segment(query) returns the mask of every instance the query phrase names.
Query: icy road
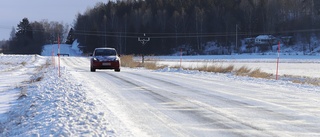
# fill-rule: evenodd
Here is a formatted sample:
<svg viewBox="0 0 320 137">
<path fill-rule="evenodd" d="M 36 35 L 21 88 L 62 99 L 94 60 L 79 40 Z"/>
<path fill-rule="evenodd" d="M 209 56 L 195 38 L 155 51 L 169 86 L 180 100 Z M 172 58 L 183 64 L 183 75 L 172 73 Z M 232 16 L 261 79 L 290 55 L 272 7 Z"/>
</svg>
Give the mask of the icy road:
<svg viewBox="0 0 320 137">
<path fill-rule="evenodd" d="M 219 74 L 168 68 L 154 71 L 150 70 L 123 68 L 120 73 L 109 70 L 98 70 L 94 72 L 89 72 L 89 57 L 61 57 L 61 74 L 59 78 L 57 66 L 49 65 L 52 58 L 34 55 L 0 55 L 0 72 L 0 136 L 90 136 L 129 137 L 154 137 L 158 136 L 169 137 L 207 137 L 237 137 L 241 136 L 264 137 L 272 136 L 287 137 L 295 136 L 300 137 L 320 136 L 320 87 L 301 84 L 296 84 L 283 80 L 278 81 L 245 77 L 238 77 L 231 74 Z"/>
<path fill-rule="evenodd" d="M 122 126 L 134 136 L 179 136 L 183 137 L 190 136 L 277 136 L 320 136 L 320 97 L 318 92 L 314 92 L 312 88 L 306 88 L 292 84 L 261 80 L 249 79 L 241 79 L 229 78 L 224 75 L 221 76 L 217 75 L 207 76 L 206 74 L 198 75 L 171 72 L 167 73 L 154 71 L 127 69 L 123 68 L 122 72 L 118 73 L 111 71 L 98 71 L 94 73 L 88 71 L 89 62 L 88 58 L 71 57 L 67 58 L 62 58 L 62 66 L 66 66 L 66 70 L 79 80 L 85 88 L 89 98 L 97 105 L 98 109 L 111 113 L 114 117 L 120 121 L 120 125 L 110 125 L 113 126 Z"/>
</svg>

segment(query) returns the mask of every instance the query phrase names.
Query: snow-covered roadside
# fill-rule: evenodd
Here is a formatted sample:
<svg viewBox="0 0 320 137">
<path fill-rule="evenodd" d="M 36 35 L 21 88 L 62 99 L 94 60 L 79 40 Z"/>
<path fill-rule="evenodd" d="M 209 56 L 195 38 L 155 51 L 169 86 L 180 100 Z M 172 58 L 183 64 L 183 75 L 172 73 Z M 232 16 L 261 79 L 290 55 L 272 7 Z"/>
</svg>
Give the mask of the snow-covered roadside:
<svg viewBox="0 0 320 137">
<path fill-rule="evenodd" d="M 97 111 L 94 103 L 87 100 L 86 94 L 83 89 L 81 83 L 77 83 L 64 68 L 61 68 L 61 77 L 58 76 L 57 68 L 51 66 L 42 69 L 39 73 L 32 76 L 28 84 L 21 88 L 15 90 L 19 91 L 21 90 L 25 90 L 26 95 L 19 98 L 7 113 L 0 115 L 0 136 L 76 136 L 113 136 L 114 131 L 107 128 L 108 124 L 104 117 L 105 113 L 98 110 Z"/>
<path fill-rule="evenodd" d="M 45 58 L 37 55 L 0 55 L 0 114 L 5 112 L 9 109 L 12 104 L 11 102 L 15 101 L 18 97 L 21 91 L 21 87 L 26 84 L 26 83 L 35 72 L 37 70 L 41 67 L 41 65 L 45 64 L 46 60 Z"/>
<path fill-rule="evenodd" d="M 187 70 L 176 68 L 164 67 L 166 68 L 155 70 L 154 69 L 155 72 L 172 73 L 187 75 L 191 77 L 199 78 L 201 77 L 207 79 L 213 78 L 222 79 L 227 79 L 227 81 L 234 80 L 241 81 L 245 83 L 261 83 L 261 85 L 265 85 L 267 84 L 276 86 L 280 88 L 286 88 L 295 89 L 295 91 L 299 91 L 302 90 L 312 92 L 317 94 L 320 93 L 319 90 L 320 87 L 308 84 L 295 83 L 285 78 L 283 78 L 279 80 L 272 79 L 256 78 L 245 76 L 237 76 L 233 74 L 229 73 L 224 74 L 224 73 L 203 72 L 202 71 L 194 70 Z"/>
</svg>

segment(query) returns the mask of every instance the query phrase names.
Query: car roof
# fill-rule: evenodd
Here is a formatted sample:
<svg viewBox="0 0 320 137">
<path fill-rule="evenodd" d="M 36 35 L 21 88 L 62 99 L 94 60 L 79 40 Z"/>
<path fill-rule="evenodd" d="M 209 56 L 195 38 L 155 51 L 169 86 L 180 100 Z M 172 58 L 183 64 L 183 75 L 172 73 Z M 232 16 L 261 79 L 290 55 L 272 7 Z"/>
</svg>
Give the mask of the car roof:
<svg viewBox="0 0 320 137">
<path fill-rule="evenodd" d="M 99 48 L 95 48 L 95 50 L 98 49 L 106 49 L 115 50 L 115 48 L 103 47 Z"/>
</svg>

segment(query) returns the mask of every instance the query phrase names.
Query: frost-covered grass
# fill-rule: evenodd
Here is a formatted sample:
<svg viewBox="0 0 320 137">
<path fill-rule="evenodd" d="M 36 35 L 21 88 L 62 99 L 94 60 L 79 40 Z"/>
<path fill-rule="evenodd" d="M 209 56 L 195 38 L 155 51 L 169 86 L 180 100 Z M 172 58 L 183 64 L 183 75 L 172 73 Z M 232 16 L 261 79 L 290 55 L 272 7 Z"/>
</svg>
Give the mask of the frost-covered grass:
<svg viewBox="0 0 320 137">
<path fill-rule="evenodd" d="M 220 55 L 188 56 L 156 56 L 146 57 L 151 61 L 156 59 L 157 66 L 164 66 L 174 68 L 180 68 L 188 70 L 198 70 L 207 72 L 224 73 L 228 73 L 233 74 L 239 76 L 247 76 L 257 78 L 276 79 L 277 54 L 264 55 L 256 54 L 251 55 L 247 54 L 242 55 Z M 289 55 L 281 54 L 280 57 L 278 74 L 280 80 L 290 81 L 295 83 L 316 85 L 320 85 L 320 61 L 319 56 L 299 55 Z"/>
<path fill-rule="evenodd" d="M 140 64 L 140 63 L 134 60 L 134 55 L 122 55 L 121 58 L 121 66 L 124 67 L 134 68 L 139 66 Z"/>
<path fill-rule="evenodd" d="M 265 71 L 265 68 L 276 64 L 271 62 L 275 62 L 275 59 L 269 59 L 276 57 L 274 56 L 262 55 L 264 56 L 256 55 L 248 55 L 242 56 L 238 55 L 234 56 L 197 56 L 183 57 L 183 62 L 181 59 L 181 67 L 179 56 L 166 56 L 162 57 L 152 56 L 146 57 L 146 60 L 144 64 L 141 63 L 141 57 L 136 57 L 133 55 L 125 55 L 121 57 L 121 66 L 133 68 L 142 67 L 153 70 L 162 69 L 166 67 L 177 68 L 188 70 L 196 70 L 205 72 L 224 73 L 229 73 L 233 74 L 237 76 L 244 76 L 256 78 L 275 79 L 276 75 L 275 73 L 270 73 L 270 71 Z M 304 66 L 305 63 L 310 63 L 312 67 L 319 66 L 320 60 L 315 56 L 285 56 L 285 59 L 280 63 L 280 67 L 282 67 L 282 62 L 287 64 L 290 69 L 292 63 L 299 65 Z M 282 74 L 284 75 L 279 74 L 282 80 L 290 81 L 294 83 L 315 85 L 318 86 L 320 85 L 320 78 L 315 77 L 305 76 L 300 72 L 294 75 Z M 286 68 L 280 68 L 280 71 L 282 71 Z M 260 65 L 268 63 L 266 66 Z M 316 69 L 312 71 L 317 71 Z M 317 76 L 316 74 L 312 76 Z M 238 57 L 239 59 L 235 58 Z"/>
<path fill-rule="evenodd" d="M 213 64 L 208 61 L 199 61 L 193 63 L 198 63 L 200 62 L 201 65 L 191 66 L 181 66 L 177 65 L 173 66 L 165 65 L 159 65 L 157 62 L 161 60 L 153 59 L 155 58 L 151 59 L 150 58 L 143 64 L 141 64 L 141 62 L 135 60 L 133 55 L 129 55 L 125 56 L 122 56 L 121 61 L 122 67 L 129 67 L 131 68 L 142 67 L 153 70 L 162 69 L 166 67 L 178 68 L 188 70 L 196 70 L 205 72 L 224 73 L 231 73 L 240 76 L 247 76 L 257 78 L 265 78 L 269 79 L 272 78 L 272 74 L 267 73 L 262 71 L 261 72 L 261 68 L 251 69 L 245 66 L 238 68 L 231 64 L 227 66 L 223 65 L 222 66 L 219 62 L 215 64 Z"/>
</svg>

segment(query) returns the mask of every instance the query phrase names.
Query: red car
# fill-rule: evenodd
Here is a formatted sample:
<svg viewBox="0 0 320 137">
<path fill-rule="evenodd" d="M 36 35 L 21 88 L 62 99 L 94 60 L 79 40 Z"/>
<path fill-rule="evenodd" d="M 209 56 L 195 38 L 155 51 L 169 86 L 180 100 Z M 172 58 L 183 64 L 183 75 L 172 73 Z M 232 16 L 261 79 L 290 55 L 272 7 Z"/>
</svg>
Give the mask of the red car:
<svg viewBox="0 0 320 137">
<path fill-rule="evenodd" d="M 92 56 L 91 60 L 90 67 L 91 72 L 95 72 L 97 68 L 98 69 L 114 69 L 114 71 L 119 72 L 120 72 L 120 59 L 118 55 L 116 50 L 113 48 L 96 48 L 93 53 Z"/>
</svg>

